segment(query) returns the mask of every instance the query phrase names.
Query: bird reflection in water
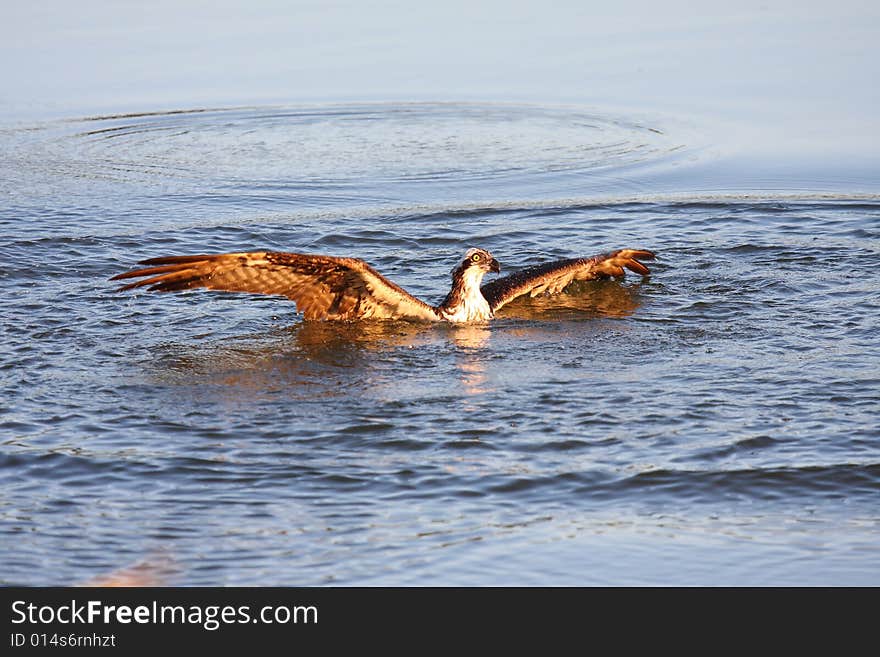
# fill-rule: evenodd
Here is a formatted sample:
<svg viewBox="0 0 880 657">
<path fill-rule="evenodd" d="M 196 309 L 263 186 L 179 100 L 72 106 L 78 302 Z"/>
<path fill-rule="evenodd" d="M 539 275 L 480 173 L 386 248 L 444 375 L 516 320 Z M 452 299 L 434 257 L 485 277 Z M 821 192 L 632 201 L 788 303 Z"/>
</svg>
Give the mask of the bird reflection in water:
<svg viewBox="0 0 880 657">
<path fill-rule="evenodd" d="M 347 396 L 398 396 L 400 385 L 418 386 L 417 373 L 435 365 L 437 349 L 452 344 L 463 390 L 470 396 L 491 392 L 486 366 L 493 331 L 503 332 L 509 337 L 516 334 L 527 350 L 530 336 L 545 332 L 548 319 L 579 321 L 589 318 L 629 316 L 640 306 L 639 284 L 625 286 L 611 280 L 572 284 L 566 294 L 550 297 L 521 297 L 504 308 L 494 323 L 447 325 L 387 320 L 351 322 L 307 321 L 263 333 L 222 339 L 196 345 L 166 344 L 159 347 L 150 362 L 153 375 L 160 382 L 213 390 L 213 394 L 228 392 L 230 405 L 281 397 L 307 399 Z M 412 373 L 402 382 L 398 375 L 402 364 Z"/>
<path fill-rule="evenodd" d="M 308 321 L 262 333 L 219 339 L 198 344 L 164 344 L 157 347 L 150 361 L 151 376 L 158 383 L 194 387 L 217 398 L 228 394 L 230 405 L 275 399 L 279 397 L 301 399 L 328 398 L 363 394 L 383 378 L 383 374 L 400 363 L 402 350 L 417 352 L 416 347 L 436 340 L 436 335 L 432 337 L 431 325 L 394 321 L 330 322 Z"/>
<path fill-rule="evenodd" d="M 492 392 L 491 388 L 486 385 L 488 380 L 485 367 L 486 359 L 485 349 L 490 341 L 491 331 L 488 325 L 463 325 L 450 328 L 449 333 L 453 341 L 459 349 L 459 353 L 456 359 L 456 364 L 461 374 L 462 389 L 468 395 L 477 395 Z"/>
</svg>

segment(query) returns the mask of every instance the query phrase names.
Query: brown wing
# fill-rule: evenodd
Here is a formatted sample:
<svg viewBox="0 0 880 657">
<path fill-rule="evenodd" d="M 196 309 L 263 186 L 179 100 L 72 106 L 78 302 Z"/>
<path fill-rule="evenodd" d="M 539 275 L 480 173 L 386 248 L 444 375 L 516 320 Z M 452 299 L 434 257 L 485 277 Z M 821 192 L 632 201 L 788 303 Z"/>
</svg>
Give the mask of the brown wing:
<svg viewBox="0 0 880 657">
<path fill-rule="evenodd" d="M 201 287 L 210 289 L 286 296 L 294 301 L 306 319 L 336 319 L 347 320 L 369 318 L 435 321 L 439 319 L 433 308 L 385 278 L 360 259 L 277 252 L 251 252 L 211 255 L 177 256 L 154 258 L 138 263 L 150 266 L 116 275 L 111 280 L 138 278 L 144 279 L 122 286 L 120 291 L 146 286 L 155 291 L 173 291 Z"/>
<path fill-rule="evenodd" d="M 644 276 L 649 275 L 649 269 L 638 260 L 652 260 L 656 257 L 653 252 L 645 250 L 623 249 L 591 257 L 562 260 L 531 267 L 487 283 L 481 287 L 481 291 L 494 312 L 521 295 L 528 294 L 533 297 L 543 293 L 556 294 L 575 281 L 584 281 L 625 276 L 625 268 Z"/>
</svg>

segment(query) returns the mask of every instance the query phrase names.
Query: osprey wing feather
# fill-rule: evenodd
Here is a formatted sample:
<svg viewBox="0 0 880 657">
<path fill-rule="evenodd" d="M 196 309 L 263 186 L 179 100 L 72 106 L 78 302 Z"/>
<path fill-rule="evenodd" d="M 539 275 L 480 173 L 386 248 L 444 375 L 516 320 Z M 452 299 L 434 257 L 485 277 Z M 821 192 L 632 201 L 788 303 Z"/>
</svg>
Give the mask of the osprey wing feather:
<svg viewBox="0 0 880 657">
<path fill-rule="evenodd" d="M 527 294 L 533 297 L 543 293 L 556 294 L 575 281 L 584 281 L 615 277 L 624 277 L 626 268 L 645 277 L 649 274 L 649 269 L 638 260 L 652 260 L 656 257 L 653 252 L 645 250 L 623 249 L 591 257 L 562 260 L 531 267 L 482 285 L 481 291 L 491 307 L 493 313 L 518 297 Z"/>
<path fill-rule="evenodd" d="M 201 287 L 209 289 L 285 296 L 293 300 L 306 319 L 329 319 L 348 320 L 368 318 L 436 321 L 440 319 L 435 310 L 381 275 L 360 259 L 277 252 L 250 252 L 215 255 L 174 256 L 149 259 L 139 263 L 148 266 L 114 276 L 112 280 L 143 278 L 138 281 L 124 285 L 121 290 L 145 287 L 157 291 L 174 291 Z"/>
</svg>

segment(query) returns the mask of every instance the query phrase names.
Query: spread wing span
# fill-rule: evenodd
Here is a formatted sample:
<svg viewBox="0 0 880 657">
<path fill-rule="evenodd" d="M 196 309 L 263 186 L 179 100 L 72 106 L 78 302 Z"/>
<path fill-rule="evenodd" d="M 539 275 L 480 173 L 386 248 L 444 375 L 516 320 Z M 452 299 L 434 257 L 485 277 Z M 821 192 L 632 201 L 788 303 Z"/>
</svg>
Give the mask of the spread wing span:
<svg viewBox="0 0 880 657">
<path fill-rule="evenodd" d="M 639 260 L 652 260 L 656 257 L 653 252 L 645 250 L 623 249 L 587 258 L 579 258 L 562 260 L 531 267 L 487 283 L 481 287 L 481 291 L 494 312 L 521 295 L 528 294 L 533 297 L 543 293 L 556 294 L 575 281 L 585 281 L 624 276 L 626 268 L 645 277 L 650 274 L 649 269 Z"/>
<path fill-rule="evenodd" d="M 285 296 L 293 300 L 306 319 L 350 320 L 368 318 L 438 321 L 439 317 L 431 306 L 416 298 L 381 275 L 360 259 L 278 252 L 247 252 L 226 254 L 160 257 L 142 261 L 147 266 L 114 276 L 112 280 L 139 278 L 143 279 L 123 286 L 119 291 L 142 287 L 157 291 L 175 291 L 201 287 L 209 289 Z"/>
</svg>

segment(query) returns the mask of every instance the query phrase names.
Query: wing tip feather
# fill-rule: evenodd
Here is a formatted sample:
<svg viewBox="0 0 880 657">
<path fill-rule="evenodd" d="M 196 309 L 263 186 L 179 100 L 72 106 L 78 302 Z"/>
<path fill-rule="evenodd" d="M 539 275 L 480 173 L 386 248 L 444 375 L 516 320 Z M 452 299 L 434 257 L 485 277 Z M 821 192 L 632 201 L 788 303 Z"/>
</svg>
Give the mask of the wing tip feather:
<svg viewBox="0 0 880 657">
<path fill-rule="evenodd" d="M 643 260 L 652 261 L 657 258 L 657 254 L 653 251 L 642 249 L 623 249 L 612 254 L 612 258 L 621 259 L 615 264 L 619 264 L 633 272 L 643 276 L 650 276 L 650 269 L 640 261 Z"/>
<path fill-rule="evenodd" d="M 114 275 L 110 281 L 138 279 L 119 286 L 116 291 L 121 292 L 142 288 L 150 291 L 165 292 L 179 291 L 202 287 L 214 290 L 283 295 L 293 300 L 305 319 L 360 319 L 369 317 L 403 319 L 423 321 L 438 321 L 439 317 L 433 307 L 415 297 L 371 268 L 363 259 L 268 251 L 208 255 L 166 256 L 145 259 L 139 262 L 140 267 Z M 343 308 L 332 308 L 333 299 L 322 297 L 338 295 L 344 292 L 356 297 L 357 302 Z"/>
</svg>

